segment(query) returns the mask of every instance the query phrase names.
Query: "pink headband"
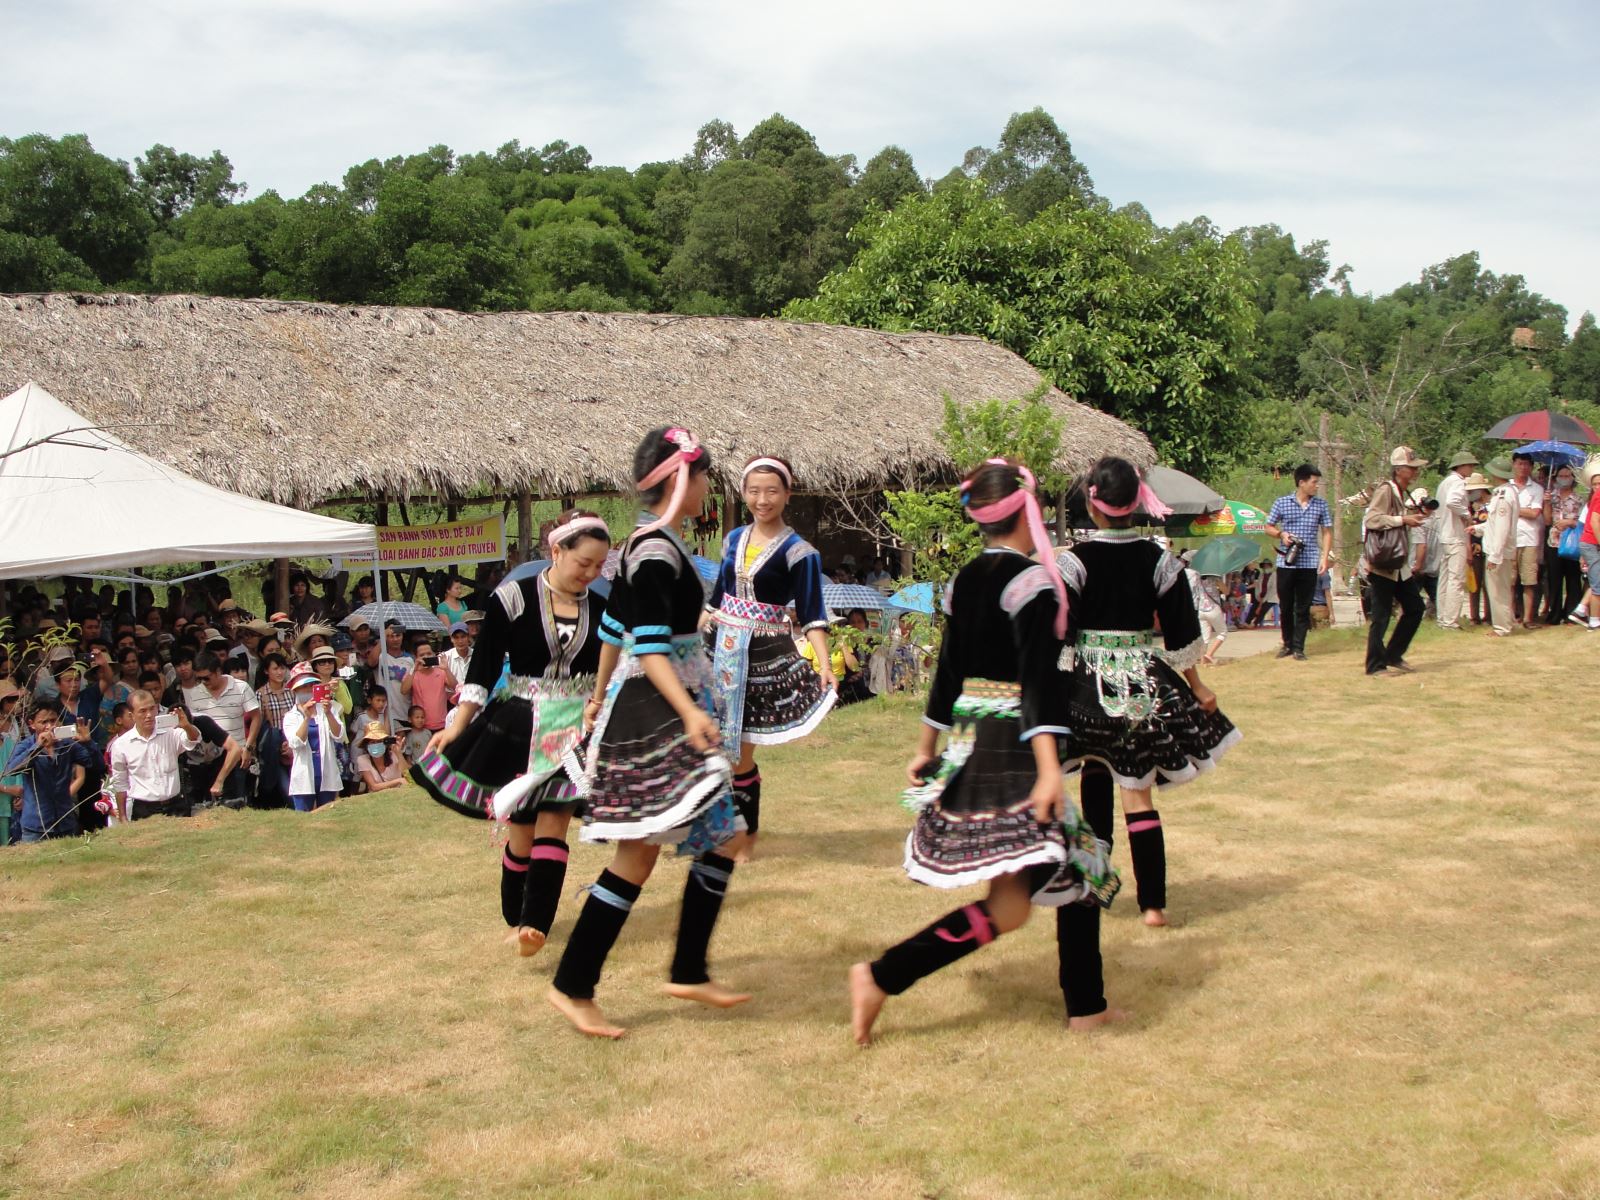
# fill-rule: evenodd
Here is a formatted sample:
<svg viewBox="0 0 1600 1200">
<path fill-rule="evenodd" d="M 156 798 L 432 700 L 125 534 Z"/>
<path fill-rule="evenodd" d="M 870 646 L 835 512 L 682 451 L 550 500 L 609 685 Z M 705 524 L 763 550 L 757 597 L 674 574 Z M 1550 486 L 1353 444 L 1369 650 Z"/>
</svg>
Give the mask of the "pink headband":
<svg viewBox="0 0 1600 1200">
<path fill-rule="evenodd" d="M 1000 501 L 981 508 L 967 507 L 968 515 L 978 523 L 989 524 L 1004 520 L 1021 510 L 1025 512 L 1028 528 L 1042 566 L 1049 577 L 1058 596 L 1058 608 L 1055 619 L 1055 637 L 1064 639 L 1066 631 L 1068 602 L 1066 589 L 1054 556 L 1054 549 L 1044 525 L 1040 508 L 1035 493 L 1035 478 L 1027 467 L 1017 467 L 1022 484 L 1018 490 Z M 985 465 L 1009 465 L 1005 459 L 995 458 L 986 461 Z M 971 480 L 962 484 L 963 501 L 966 502 Z"/>
<path fill-rule="evenodd" d="M 547 539 L 548 546 L 552 549 L 564 542 L 574 534 L 587 531 L 603 535 L 606 540 L 610 540 L 609 526 L 602 518 L 590 516 L 578 516 L 551 531 Z"/>
<path fill-rule="evenodd" d="M 1096 486 L 1091 485 L 1088 490 L 1090 502 L 1105 515 L 1111 517 L 1120 517 L 1127 516 L 1140 509 L 1153 518 L 1160 520 L 1171 515 L 1172 510 L 1160 500 L 1141 477 L 1139 489 L 1133 502 L 1123 507 L 1114 507 L 1098 499 Z"/>
<path fill-rule="evenodd" d="M 784 480 L 786 486 L 792 491 L 792 477 L 788 468 L 779 460 L 768 457 L 761 457 L 753 460 L 745 466 L 741 475 L 741 489 L 751 473 L 763 470 L 775 472 Z"/>
<path fill-rule="evenodd" d="M 676 475 L 671 499 L 661 517 L 635 531 L 635 537 L 664 527 L 683 515 L 677 511 L 688 485 L 691 464 L 700 458 L 703 452 L 695 438 L 688 430 L 675 427 L 667 431 L 664 439 L 678 448 L 635 484 L 639 491 L 644 491 L 658 484 L 675 471 Z"/>
</svg>

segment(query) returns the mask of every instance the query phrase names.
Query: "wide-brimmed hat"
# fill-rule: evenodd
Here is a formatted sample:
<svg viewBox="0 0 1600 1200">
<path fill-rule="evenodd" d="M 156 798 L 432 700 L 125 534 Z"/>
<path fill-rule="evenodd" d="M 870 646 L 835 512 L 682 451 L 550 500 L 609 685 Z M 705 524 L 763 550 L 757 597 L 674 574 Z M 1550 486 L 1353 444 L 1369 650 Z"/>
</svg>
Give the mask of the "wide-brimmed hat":
<svg viewBox="0 0 1600 1200">
<path fill-rule="evenodd" d="M 314 651 L 311 655 L 308 661 L 313 664 L 319 661 L 332 661 L 337 663 L 339 658 L 333 647 L 321 647 Z"/>
<path fill-rule="evenodd" d="M 220 602 L 217 610 L 219 614 L 234 611 L 242 611 L 236 601 L 231 598 L 226 598 Z"/>
<path fill-rule="evenodd" d="M 1461 466 L 1481 466 L 1478 456 L 1465 449 L 1456 453 L 1447 464 L 1447 470 L 1453 470 Z"/>
<path fill-rule="evenodd" d="M 268 621 L 275 626 L 288 626 L 292 627 L 293 622 L 287 613 L 281 611 L 271 614 Z"/>
<path fill-rule="evenodd" d="M 208 645 L 216 643 L 221 643 L 225 644 L 229 641 L 228 637 L 219 630 L 211 629 L 204 639 L 204 644 Z"/>
<path fill-rule="evenodd" d="M 331 626 L 316 622 L 309 622 L 301 629 L 295 638 L 294 645 L 298 650 L 311 636 L 320 636 L 330 641 L 337 631 Z"/>
<path fill-rule="evenodd" d="M 243 623 L 238 627 L 238 631 L 247 631 L 262 636 L 274 636 L 278 632 L 275 626 L 261 619 L 257 618 Z"/>
<path fill-rule="evenodd" d="M 462 620 L 468 623 L 476 622 L 480 623 L 485 620 L 485 612 L 473 609 L 464 613 Z"/>
<path fill-rule="evenodd" d="M 302 687 L 309 687 L 322 682 L 308 663 L 299 663 L 291 670 L 286 683 L 288 690 L 292 692 Z"/>
<path fill-rule="evenodd" d="M 153 636 L 152 630 L 141 624 L 135 626 L 133 631 L 136 638 L 149 638 Z"/>
<path fill-rule="evenodd" d="M 1600 476 L 1600 454 L 1594 454 L 1578 470 L 1578 477 L 1583 483 L 1585 487 L 1592 488 L 1594 485 L 1592 481 L 1596 476 Z"/>
<path fill-rule="evenodd" d="M 359 740 L 366 742 L 381 741 L 389 742 L 393 740 L 390 734 L 381 721 L 371 720 L 365 726 Z"/>
<path fill-rule="evenodd" d="M 1513 467 L 1509 458 L 1502 454 L 1484 466 L 1484 473 L 1492 479 L 1497 478 L 1504 480 L 1510 480 L 1513 476 Z"/>
<path fill-rule="evenodd" d="M 26 694 L 9 679 L 0 679 L 0 703 L 13 698 L 25 695 Z"/>
<path fill-rule="evenodd" d="M 1395 467 L 1409 467 L 1420 468 L 1428 466 L 1428 460 L 1418 457 L 1410 447 L 1401 445 L 1395 448 L 1390 455 L 1390 466 Z"/>
<path fill-rule="evenodd" d="M 1490 482 L 1480 472 L 1475 472 L 1464 478 L 1464 488 L 1469 491 L 1476 490 L 1490 490 L 1491 486 Z"/>
</svg>

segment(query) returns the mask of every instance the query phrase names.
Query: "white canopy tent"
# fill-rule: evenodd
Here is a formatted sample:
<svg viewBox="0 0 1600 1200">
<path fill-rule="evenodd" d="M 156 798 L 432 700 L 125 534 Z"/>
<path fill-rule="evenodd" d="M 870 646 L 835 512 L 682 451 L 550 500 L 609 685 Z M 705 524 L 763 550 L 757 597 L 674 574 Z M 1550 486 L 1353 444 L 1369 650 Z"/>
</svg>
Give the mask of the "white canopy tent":
<svg viewBox="0 0 1600 1200">
<path fill-rule="evenodd" d="M 79 416 L 31 381 L 0 402 L 0 579 L 93 574 L 154 565 L 222 560 L 376 555 L 375 527 L 289 508 L 212 487 L 136 452 L 108 431 Z"/>
</svg>

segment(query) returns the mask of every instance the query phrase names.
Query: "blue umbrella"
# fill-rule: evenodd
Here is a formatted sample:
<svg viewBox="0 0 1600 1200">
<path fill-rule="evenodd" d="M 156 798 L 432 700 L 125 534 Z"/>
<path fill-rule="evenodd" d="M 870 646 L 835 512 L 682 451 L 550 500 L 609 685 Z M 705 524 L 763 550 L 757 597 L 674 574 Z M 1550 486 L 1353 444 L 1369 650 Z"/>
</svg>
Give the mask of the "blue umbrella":
<svg viewBox="0 0 1600 1200">
<path fill-rule="evenodd" d="M 720 570 L 720 564 L 702 555 L 693 555 L 692 559 L 697 572 L 706 583 L 714 583 Z"/>
<path fill-rule="evenodd" d="M 825 584 L 823 588 L 823 599 L 830 612 L 841 613 L 854 609 L 871 610 L 883 610 L 886 606 L 885 597 L 874 588 L 853 584 Z"/>
<path fill-rule="evenodd" d="M 514 568 L 506 575 L 505 580 L 519 582 L 537 575 L 550 566 L 550 560 L 531 560 Z M 591 582 L 590 590 L 603 599 L 609 597 L 612 585 L 610 580 L 602 576 Z"/>
<path fill-rule="evenodd" d="M 1553 466 L 1568 465 L 1575 467 L 1584 461 L 1586 454 L 1575 446 L 1566 442 L 1555 440 L 1538 440 L 1519 447 L 1513 453 L 1530 457 L 1535 461 Z"/>
<path fill-rule="evenodd" d="M 932 582 L 911 583 L 893 594 L 887 604 L 892 608 L 932 615 L 935 609 L 935 590 Z"/>
</svg>

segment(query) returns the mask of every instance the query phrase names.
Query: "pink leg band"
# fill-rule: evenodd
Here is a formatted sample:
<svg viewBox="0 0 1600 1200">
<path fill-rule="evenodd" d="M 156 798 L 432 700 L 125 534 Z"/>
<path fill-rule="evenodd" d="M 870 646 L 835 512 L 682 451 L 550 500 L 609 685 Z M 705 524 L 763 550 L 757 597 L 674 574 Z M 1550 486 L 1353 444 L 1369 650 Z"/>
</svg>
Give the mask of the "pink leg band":
<svg viewBox="0 0 1600 1200">
<path fill-rule="evenodd" d="M 551 860 L 563 862 L 568 862 L 570 852 L 568 847 L 562 846 L 536 845 L 530 850 L 530 860 Z"/>
<path fill-rule="evenodd" d="M 517 862 L 513 860 L 508 850 L 503 852 L 503 867 L 514 872 L 526 872 L 529 868 L 529 862 Z"/>
<path fill-rule="evenodd" d="M 1136 822 L 1128 822 L 1127 829 L 1129 833 L 1140 832 L 1161 827 L 1161 822 L 1159 818 L 1148 820 L 1143 820 Z"/>
</svg>

